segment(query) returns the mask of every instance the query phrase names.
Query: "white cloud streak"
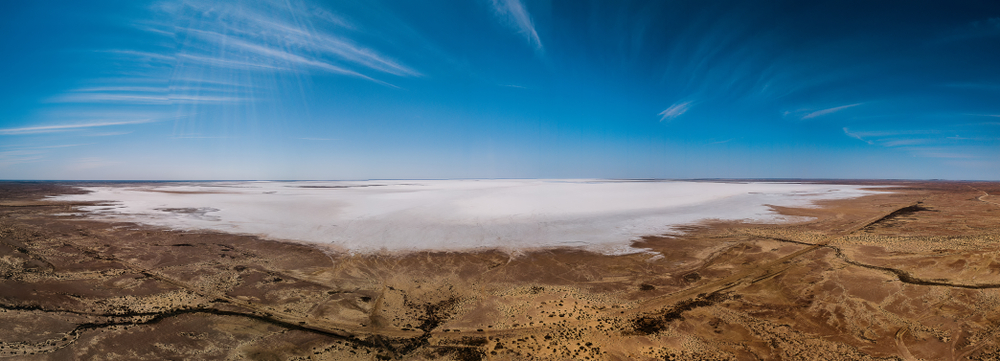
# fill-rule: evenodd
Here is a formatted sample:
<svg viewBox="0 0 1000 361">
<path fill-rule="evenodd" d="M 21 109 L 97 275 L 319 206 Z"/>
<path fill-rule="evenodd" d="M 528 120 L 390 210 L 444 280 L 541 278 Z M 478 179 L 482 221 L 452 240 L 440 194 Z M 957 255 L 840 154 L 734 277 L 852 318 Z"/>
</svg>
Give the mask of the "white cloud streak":
<svg viewBox="0 0 1000 361">
<path fill-rule="evenodd" d="M 359 44 L 355 35 L 364 30 L 333 13 L 310 5 L 281 0 L 242 4 L 189 2 L 185 0 L 168 0 L 155 7 L 165 13 L 165 22 L 135 24 L 139 28 L 177 40 L 177 47 L 165 42 L 162 47 L 125 48 L 97 50 L 115 64 L 124 64 L 120 76 L 109 79 L 96 79 L 90 84 L 52 96 L 48 102 L 67 104 L 68 113 L 23 126 L 0 129 L 0 135 L 16 135 L 76 131 L 93 128 L 156 122 L 161 116 L 118 116 L 108 113 L 112 107 L 128 106 L 132 109 L 164 111 L 170 106 L 205 105 L 245 103 L 267 98 L 266 87 L 275 73 L 325 73 L 352 77 L 391 87 L 399 88 L 376 77 L 380 76 L 421 77 L 420 72 L 373 49 L 378 39 Z M 82 117 L 78 114 L 95 105 L 105 106 L 103 113 Z M 112 129 L 104 132 L 78 132 L 83 136 L 104 136 L 126 134 Z"/>
<path fill-rule="evenodd" d="M 331 72 L 359 77 L 365 79 L 374 81 L 374 79 L 359 73 L 321 61 L 309 59 L 286 51 L 248 42 L 235 37 L 229 36 L 216 32 L 193 29 L 187 29 L 187 33 L 195 35 L 209 42 L 215 43 L 227 48 L 232 47 L 262 58 L 281 64 L 288 64 L 315 68 Z M 274 69 L 279 69 L 283 67 L 277 67 Z M 283 69 L 289 69 L 287 66 Z"/>
<path fill-rule="evenodd" d="M 888 131 L 852 131 L 848 128 L 844 126 L 843 130 L 845 135 L 873 145 L 879 145 L 885 147 L 892 147 L 907 146 L 933 143 L 935 140 L 931 138 L 898 138 L 898 136 L 905 135 L 913 135 L 938 134 L 938 131 L 930 130 L 910 130 Z"/>
<path fill-rule="evenodd" d="M 843 128 L 844 133 L 848 136 L 867 143 L 868 144 L 874 144 L 874 142 L 865 139 L 858 133 L 852 132 L 846 127 Z"/>
<path fill-rule="evenodd" d="M 254 79 L 259 73 L 320 72 L 349 76 L 391 87 L 397 86 L 373 77 L 374 73 L 405 77 L 416 77 L 422 74 L 370 48 L 358 44 L 334 31 L 359 32 L 358 28 L 331 12 L 311 6 L 283 1 L 261 1 L 254 5 L 210 4 L 180 0 L 169 0 L 157 7 L 170 15 L 166 23 L 138 24 L 139 28 L 183 40 L 181 47 L 164 47 L 160 51 L 145 49 L 118 49 L 96 50 L 115 60 L 134 65 L 158 65 L 158 69 L 147 69 L 144 76 L 127 75 L 65 92 L 47 100 L 54 103 L 103 104 L 147 106 L 163 106 L 187 104 L 220 104 L 244 102 L 262 98 L 257 92 L 258 87 L 248 83 L 245 79 Z M 168 77 L 163 77 L 162 64 L 172 68 Z M 31 131 L 61 131 L 69 128 L 41 129 Z M 211 78 L 225 76 L 225 83 Z M 323 29 L 312 27 L 313 21 L 321 25 Z"/>
<path fill-rule="evenodd" d="M 158 93 L 163 92 L 168 89 L 166 87 L 138 86 L 105 86 L 103 87 L 98 87 L 80 88 L 73 91 L 78 92 L 135 92 Z"/>
<path fill-rule="evenodd" d="M 86 134 L 86 136 L 100 137 L 111 136 L 115 136 L 129 134 L 133 132 L 129 131 L 127 132 L 106 132 L 96 133 Z"/>
<path fill-rule="evenodd" d="M 861 105 L 864 103 L 855 103 L 857 104 L 852 104 L 829 108 L 811 112 L 801 117 L 802 120 L 828 115 L 839 111 Z"/>
<path fill-rule="evenodd" d="M 529 14 L 520 0 L 493 0 L 493 6 L 495 13 L 521 34 L 526 37 L 527 41 L 538 50 L 542 50 L 543 46 L 535 28 L 534 24 Z"/>
<path fill-rule="evenodd" d="M 86 123 L 64 124 L 51 125 L 0 129 L 0 135 L 16 135 L 42 133 L 56 132 L 78 130 L 89 128 L 122 125 L 137 124 L 152 123 L 160 120 L 151 119 L 139 119 L 141 120 L 119 121 L 97 121 Z"/>
<path fill-rule="evenodd" d="M 677 103 L 671 106 L 658 114 L 661 116 L 660 122 L 667 120 L 672 120 L 682 115 L 688 111 L 692 102 L 688 100 L 688 102 Z"/>
<path fill-rule="evenodd" d="M 97 143 L 83 143 L 81 144 L 69 144 L 57 145 L 47 146 L 31 147 L 31 149 L 55 149 L 60 148 L 75 147 L 80 146 L 93 145 Z"/>
<path fill-rule="evenodd" d="M 888 147 L 893 147 L 909 145 L 913 145 L 926 144 L 933 141 L 929 139 L 894 139 L 892 140 L 887 140 L 881 141 L 881 145 Z"/>
<path fill-rule="evenodd" d="M 255 63 L 256 62 L 227 59 L 183 53 L 177 55 L 177 56 L 197 63 L 225 68 L 241 70 L 259 70 L 261 69 L 279 71 L 290 71 L 290 68 L 280 67 L 269 64 Z"/>
<path fill-rule="evenodd" d="M 137 51 L 131 50 L 126 50 L 116 49 L 114 50 L 105 50 L 103 52 L 120 54 L 143 58 L 147 58 L 151 60 L 156 60 L 167 63 L 176 61 L 175 57 L 171 55 Z"/>
<path fill-rule="evenodd" d="M 189 27 L 176 29 L 180 33 L 197 37 L 214 49 L 227 49 L 236 48 L 242 50 L 246 56 L 242 58 L 229 54 L 223 57 L 208 55 L 219 60 L 198 59 L 216 66 L 232 65 L 243 68 L 261 67 L 276 70 L 293 70 L 295 66 L 304 67 L 357 77 L 386 85 L 387 84 L 362 73 L 362 70 L 373 71 L 399 76 L 423 76 L 420 73 L 371 49 L 356 44 L 345 37 L 307 27 L 297 23 L 290 23 L 273 14 L 232 7 L 218 7 L 207 9 L 191 4 L 185 4 L 200 12 L 210 10 L 220 13 L 217 20 L 209 26 L 199 28 Z M 321 9 L 287 9 L 293 12 L 291 17 L 297 19 L 317 19 L 350 29 L 355 28 L 333 14 Z"/>
<path fill-rule="evenodd" d="M 321 8 L 316 7 L 312 7 L 309 11 L 309 13 L 319 19 L 327 22 L 344 28 L 353 30 L 357 27 L 345 19 L 326 10 Z"/>
<path fill-rule="evenodd" d="M 104 93 L 83 93 L 81 94 L 66 94 L 52 99 L 53 102 L 72 103 L 118 103 L 141 104 L 167 104 L 190 103 L 212 103 L 237 102 L 241 100 L 239 97 L 217 96 L 209 96 L 180 94 L 158 95 L 141 95 L 125 93 L 110 94 Z"/>
<path fill-rule="evenodd" d="M 990 138 L 973 138 L 954 136 L 955 137 L 906 138 L 896 137 L 900 135 L 925 134 L 939 134 L 939 131 L 929 130 L 874 131 L 862 132 L 854 132 L 847 127 L 843 128 L 844 134 L 852 138 L 857 139 L 871 145 L 902 150 L 907 152 L 916 157 L 927 158 L 954 159 L 968 159 L 979 158 L 974 153 L 970 153 L 968 147 L 954 146 L 956 140 L 965 143 L 969 141 L 980 142 L 991 142 L 997 140 Z"/>
</svg>

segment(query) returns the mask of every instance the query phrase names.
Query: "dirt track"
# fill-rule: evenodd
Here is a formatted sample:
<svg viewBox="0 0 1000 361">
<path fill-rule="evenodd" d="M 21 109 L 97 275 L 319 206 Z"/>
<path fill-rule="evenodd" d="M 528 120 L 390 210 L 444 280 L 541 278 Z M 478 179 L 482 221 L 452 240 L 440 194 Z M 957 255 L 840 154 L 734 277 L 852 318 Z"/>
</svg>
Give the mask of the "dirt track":
<svg viewBox="0 0 1000 361">
<path fill-rule="evenodd" d="M 690 228 L 684 237 L 649 237 L 638 244 L 652 253 L 609 257 L 575 250 L 553 250 L 513 256 L 501 252 L 412 254 L 407 256 L 337 255 L 309 246 L 224 234 L 163 231 L 127 224 L 108 224 L 55 215 L 72 211 L 72 205 L 37 201 L 39 196 L 73 190 L 57 184 L 0 184 L 0 319 L 8 328 L 0 331 L 0 356 L 34 359 L 170 358 L 307 359 L 741 359 L 991 359 L 999 355 L 995 329 L 1000 326 L 1000 208 L 989 196 L 1000 192 L 1000 183 L 906 183 L 894 193 L 826 203 L 822 209 L 775 209 L 786 214 L 816 217 L 814 221 L 791 225 L 708 224 Z"/>
</svg>

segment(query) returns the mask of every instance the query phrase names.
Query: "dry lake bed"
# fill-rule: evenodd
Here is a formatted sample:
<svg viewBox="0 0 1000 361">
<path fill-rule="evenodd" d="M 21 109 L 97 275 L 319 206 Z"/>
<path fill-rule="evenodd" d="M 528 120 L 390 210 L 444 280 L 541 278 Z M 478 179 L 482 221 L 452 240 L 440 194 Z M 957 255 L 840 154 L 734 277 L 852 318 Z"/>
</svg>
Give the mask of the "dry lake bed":
<svg viewBox="0 0 1000 361">
<path fill-rule="evenodd" d="M 864 360 L 987 360 L 1000 358 L 1000 183 L 875 181 L 731 182 L 545 181 L 480 181 L 121 183 L 0 182 L 0 325 L 0 357 L 15 359 L 150 359 L 350 360 L 397 359 L 511 360 L 538 359 L 647 360 Z"/>
</svg>

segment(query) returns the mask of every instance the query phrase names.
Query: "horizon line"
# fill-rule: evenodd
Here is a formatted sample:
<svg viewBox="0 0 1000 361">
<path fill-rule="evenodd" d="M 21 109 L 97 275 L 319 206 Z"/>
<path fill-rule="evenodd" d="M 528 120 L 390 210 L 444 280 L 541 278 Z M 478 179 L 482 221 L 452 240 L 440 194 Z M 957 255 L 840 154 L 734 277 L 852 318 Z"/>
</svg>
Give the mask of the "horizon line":
<svg viewBox="0 0 1000 361">
<path fill-rule="evenodd" d="M 0 182 L 93 182 L 120 183 L 140 183 L 144 182 L 155 183 L 184 182 L 318 182 L 371 181 L 420 181 L 443 180 L 593 180 L 616 181 L 909 181 L 952 182 L 1000 182 L 1000 180 L 974 179 L 915 178 L 813 178 L 779 177 L 772 178 L 760 177 L 749 177 L 745 178 L 729 177 L 679 178 L 588 178 L 584 177 L 548 178 L 518 177 L 492 177 L 474 178 L 375 178 L 341 179 L 178 179 L 174 180 L 166 179 L 0 179 Z"/>
</svg>

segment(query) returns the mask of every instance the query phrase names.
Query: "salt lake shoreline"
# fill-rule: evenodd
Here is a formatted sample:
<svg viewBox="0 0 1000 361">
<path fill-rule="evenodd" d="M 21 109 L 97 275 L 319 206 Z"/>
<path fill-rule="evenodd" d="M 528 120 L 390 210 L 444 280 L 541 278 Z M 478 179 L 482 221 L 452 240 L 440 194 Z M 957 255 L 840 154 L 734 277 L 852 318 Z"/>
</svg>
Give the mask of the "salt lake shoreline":
<svg viewBox="0 0 1000 361">
<path fill-rule="evenodd" d="M 802 217 L 779 215 L 772 207 L 812 207 L 815 201 L 860 197 L 875 192 L 860 186 L 775 182 L 743 183 L 595 180 L 439 180 L 435 181 L 251 182 L 229 182 L 133 183 L 83 188 L 91 193 L 55 197 L 51 200 L 78 202 L 103 202 L 96 206 L 83 206 L 77 215 L 110 221 L 125 221 L 178 230 L 205 230 L 254 235 L 269 239 L 309 242 L 346 252 L 407 252 L 427 250 L 467 251 L 503 248 L 509 252 L 550 248 L 582 248 L 610 255 L 645 251 L 630 247 L 631 242 L 647 235 L 677 234 L 677 229 L 710 220 L 739 220 L 767 223 L 805 221 Z"/>
</svg>

